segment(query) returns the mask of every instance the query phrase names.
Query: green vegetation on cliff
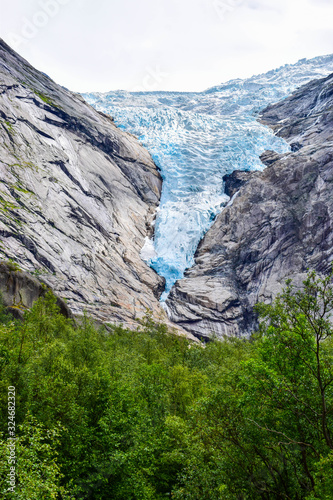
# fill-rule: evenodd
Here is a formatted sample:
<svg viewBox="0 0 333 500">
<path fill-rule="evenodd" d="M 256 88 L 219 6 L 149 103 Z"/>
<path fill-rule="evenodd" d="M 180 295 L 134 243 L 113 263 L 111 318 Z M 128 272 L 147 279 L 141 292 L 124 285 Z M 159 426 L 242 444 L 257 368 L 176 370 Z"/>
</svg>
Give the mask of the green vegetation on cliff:
<svg viewBox="0 0 333 500">
<path fill-rule="evenodd" d="M 302 291 L 295 291 L 290 284 L 272 306 L 259 305 L 258 310 L 262 319 L 260 330 L 251 340 L 231 339 L 210 342 L 205 348 L 169 334 L 165 326 L 156 324 L 148 314 L 137 332 L 115 327 L 96 329 L 87 317 L 77 326 L 59 314 L 54 297 L 49 293 L 35 304 L 22 323 L 16 322 L 2 310 L 0 320 L 0 412 L 2 435 L 0 446 L 0 478 L 1 498 L 26 500 L 77 499 L 110 500 L 158 500 L 169 497 L 175 500 L 333 499 L 333 330 L 329 319 L 333 309 L 332 275 L 322 280 L 311 272 Z M 16 387 L 16 493 L 8 492 L 7 400 L 8 386 Z"/>
</svg>

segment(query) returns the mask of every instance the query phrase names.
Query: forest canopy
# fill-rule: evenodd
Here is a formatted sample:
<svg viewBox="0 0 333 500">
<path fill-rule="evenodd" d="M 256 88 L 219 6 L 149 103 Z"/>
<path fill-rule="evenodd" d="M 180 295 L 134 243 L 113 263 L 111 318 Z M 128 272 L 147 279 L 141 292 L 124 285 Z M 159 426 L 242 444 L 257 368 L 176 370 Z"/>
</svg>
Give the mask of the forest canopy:
<svg viewBox="0 0 333 500">
<path fill-rule="evenodd" d="M 37 301 L 22 321 L 14 320 L 2 305 L 0 313 L 0 416 L 1 420 L 0 463 L 1 498 L 25 500 L 78 499 L 107 500 L 159 500 L 167 498 L 178 500 L 333 499 L 333 332 L 332 323 L 333 299 L 332 276 L 320 277 L 311 271 L 300 290 L 288 282 L 284 291 L 271 305 L 260 304 L 256 307 L 261 326 L 251 339 L 233 338 L 211 341 L 203 347 L 168 332 L 166 325 L 156 323 L 149 313 L 135 332 L 118 326 L 98 327 L 87 316 L 78 324 L 60 314 L 52 292 Z M 15 387 L 16 477 L 14 492 L 9 489 L 8 387 Z"/>
</svg>

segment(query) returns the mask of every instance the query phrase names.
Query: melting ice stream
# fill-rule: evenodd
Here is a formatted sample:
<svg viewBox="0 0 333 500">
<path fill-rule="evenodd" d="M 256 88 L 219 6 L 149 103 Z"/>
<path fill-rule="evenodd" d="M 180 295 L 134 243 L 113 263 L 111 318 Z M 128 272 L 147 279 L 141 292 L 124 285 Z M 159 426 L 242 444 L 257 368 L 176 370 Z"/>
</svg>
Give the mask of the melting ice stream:
<svg viewBox="0 0 333 500">
<path fill-rule="evenodd" d="M 156 221 L 154 242 L 147 240 L 142 252 L 142 258 L 161 275 L 166 278 L 166 289 L 161 300 L 165 299 L 175 281 L 183 277 L 184 270 L 194 264 L 194 254 L 200 240 L 210 227 L 214 219 L 229 199 L 224 193 L 223 176 L 236 170 L 262 170 L 264 167 L 259 158 L 260 154 L 269 148 L 283 154 L 289 150 L 288 144 L 274 135 L 272 131 L 257 121 L 259 110 L 284 98 L 301 85 L 315 78 L 326 76 L 333 71 L 333 55 L 302 61 L 244 80 L 233 80 L 200 93 L 160 92 L 136 92 L 118 91 L 84 94 L 85 99 L 97 109 L 113 116 L 117 126 L 136 135 L 141 143 L 148 149 L 161 172 L 163 180 L 162 195 Z"/>
</svg>

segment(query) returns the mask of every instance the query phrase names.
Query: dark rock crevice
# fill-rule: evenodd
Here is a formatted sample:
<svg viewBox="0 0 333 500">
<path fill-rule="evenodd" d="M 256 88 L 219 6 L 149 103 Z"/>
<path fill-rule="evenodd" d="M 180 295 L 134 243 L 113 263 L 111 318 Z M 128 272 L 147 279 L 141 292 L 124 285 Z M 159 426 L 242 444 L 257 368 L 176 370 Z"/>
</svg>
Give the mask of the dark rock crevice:
<svg viewBox="0 0 333 500">
<path fill-rule="evenodd" d="M 26 310 L 30 309 L 35 301 L 41 297 L 44 297 L 47 292 L 52 290 L 48 286 L 31 275 L 21 270 L 13 269 L 13 265 L 9 263 L 0 262 L 0 290 L 1 298 L 4 304 L 8 309 L 16 318 L 23 319 L 23 315 Z M 72 314 L 66 303 L 59 297 L 57 297 L 57 304 L 60 310 L 61 314 L 68 318 L 72 318 Z"/>
</svg>

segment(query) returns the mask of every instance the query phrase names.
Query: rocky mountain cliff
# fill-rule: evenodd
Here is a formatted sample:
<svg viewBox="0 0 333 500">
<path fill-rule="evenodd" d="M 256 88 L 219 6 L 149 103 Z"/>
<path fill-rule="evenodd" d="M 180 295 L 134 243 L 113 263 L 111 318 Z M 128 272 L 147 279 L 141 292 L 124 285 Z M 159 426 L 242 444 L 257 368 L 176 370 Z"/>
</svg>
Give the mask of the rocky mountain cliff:
<svg viewBox="0 0 333 500">
<path fill-rule="evenodd" d="M 185 273 L 185 278 L 175 284 L 166 303 L 170 318 L 197 336 L 247 335 L 256 325 L 252 307 L 259 301 L 271 301 L 281 289 L 287 277 L 300 283 L 309 267 L 325 274 L 330 268 L 333 257 L 333 86 L 333 75 L 326 78 L 314 81 L 302 87 L 289 98 L 267 108 L 262 112 L 260 120 L 291 144 L 291 152 L 281 155 L 269 150 L 261 158 L 267 167 L 263 172 L 237 173 L 225 180 L 232 198 L 199 245 L 195 258 L 195 265 Z"/>
<path fill-rule="evenodd" d="M 94 110 L 82 98 L 57 85 L 48 77 L 35 69 L 0 40 L 0 255 L 2 262 L 12 258 L 22 269 L 42 278 L 57 294 L 66 300 L 73 314 L 82 314 L 84 309 L 101 321 L 120 322 L 131 325 L 150 308 L 156 316 L 164 313 L 157 302 L 165 282 L 141 260 L 139 254 L 147 235 L 151 235 L 153 215 L 159 202 L 162 184 L 160 175 L 150 156 L 134 137 L 118 129 L 111 118 Z"/>
<path fill-rule="evenodd" d="M 130 327 L 150 309 L 155 317 L 167 318 L 158 301 L 164 287 L 164 280 L 142 261 L 139 254 L 148 236 L 152 237 L 154 215 L 160 199 L 162 180 L 158 170 L 148 153 L 133 136 L 117 128 L 110 117 L 93 109 L 81 97 L 57 85 L 48 77 L 31 66 L 0 40 L 0 288 L 6 301 L 15 307 L 30 307 L 34 299 L 48 288 L 40 285 L 40 279 L 66 302 L 58 300 L 65 315 L 80 315 L 85 310 L 101 322 L 121 322 Z M 259 301 L 271 301 L 281 289 L 286 278 L 302 281 L 308 267 L 327 273 L 333 259 L 332 244 L 333 199 L 331 193 L 333 178 L 332 120 L 333 76 L 303 86 L 289 98 L 266 109 L 259 119 L 292 145 L 288 154 L 266 151 L 260 158 L 267 167 L 264 172 L 235 172 L 224 177 L 226 193 L 232 197 L 198 247 L 195 264 L 173 288 L 166 303 L 170 319 L 192 336 L 208 338 L 214 335 L 247 335 L 257 325 L 252 306 Z"/>
</svg>

